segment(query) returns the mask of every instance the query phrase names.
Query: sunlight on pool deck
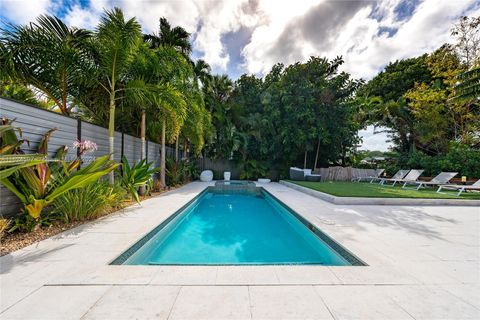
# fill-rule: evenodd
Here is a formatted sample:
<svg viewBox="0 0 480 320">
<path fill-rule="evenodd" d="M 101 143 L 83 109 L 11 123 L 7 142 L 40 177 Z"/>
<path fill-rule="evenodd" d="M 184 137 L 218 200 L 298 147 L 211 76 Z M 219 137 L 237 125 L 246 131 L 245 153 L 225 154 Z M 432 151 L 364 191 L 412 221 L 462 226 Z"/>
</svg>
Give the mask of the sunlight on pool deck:
<svg viewBox="0 0 480 320">
<path fill-rule="evenodd" d="M 147 266 L 109 265 L 112 260 L 210 184 L 194 182 L 105 218 L 89 223 L 0 258 L 0 319 L 106 319 L 144 318 L 167 319 L 267 319 L 303 318 L 326 319 L 480 319 L 480 207 L 363 206 L 334 205 L 276 183 L 263 185 L 267 190 L 365 262 L 368 266 Z"/>
</svg>

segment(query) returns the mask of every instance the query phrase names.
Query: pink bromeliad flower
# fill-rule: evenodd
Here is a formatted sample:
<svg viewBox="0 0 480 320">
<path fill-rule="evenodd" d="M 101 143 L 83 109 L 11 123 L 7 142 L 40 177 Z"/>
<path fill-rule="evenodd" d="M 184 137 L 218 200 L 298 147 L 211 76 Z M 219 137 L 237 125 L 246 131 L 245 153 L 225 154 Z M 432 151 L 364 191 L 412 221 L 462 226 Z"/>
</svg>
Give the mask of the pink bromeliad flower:
<svg viewBox="0 0 480 320">
<path fill-rule="evenodd" d="M 96 151 L 98 148 L 97 144 L 89 140 L 85 140 L 81 141 L 78 140 L 73 143 L 73 147 L 79 149 L 79 153 L 82 154 Z"/>
</svg>

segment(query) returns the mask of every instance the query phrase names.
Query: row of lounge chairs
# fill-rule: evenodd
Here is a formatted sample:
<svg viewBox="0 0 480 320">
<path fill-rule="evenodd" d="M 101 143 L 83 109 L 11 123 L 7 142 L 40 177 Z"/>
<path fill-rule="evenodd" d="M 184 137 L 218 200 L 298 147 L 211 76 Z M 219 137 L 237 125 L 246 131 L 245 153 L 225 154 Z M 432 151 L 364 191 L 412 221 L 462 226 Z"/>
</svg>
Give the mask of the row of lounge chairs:
<svg viewBox="0 0 480 320">
<path fill-rule="evenodd" d="M 417 190 L 429 186 L 438 186 L 437 192 L 441 193 L 442 189 L 453 190 L 458 190 L 457 196 L 460 196 L 463 191 L 480 190 L 480 179 L 471 185 L 465 185 L 449 184 L 450 180 L 458 174 L 458 172 L 442 172 L 430 180 L 428 181 L 418 180 L 424 170 L 419 170 L 415 169 L 409 170 L 399 170 L 390 178 L 381 177 L 381 175 L 384 171 L 384 169 L 377 169 L 375 172 L 375 176 L 353 178 L 352 181 L 356 182 L 367 181 L 371 183 L 377 182 L 383 186 L 395 186 L 397 183 L 402 184 L 402 188 L 407 189 L 412 188 Z"/>
</svg>

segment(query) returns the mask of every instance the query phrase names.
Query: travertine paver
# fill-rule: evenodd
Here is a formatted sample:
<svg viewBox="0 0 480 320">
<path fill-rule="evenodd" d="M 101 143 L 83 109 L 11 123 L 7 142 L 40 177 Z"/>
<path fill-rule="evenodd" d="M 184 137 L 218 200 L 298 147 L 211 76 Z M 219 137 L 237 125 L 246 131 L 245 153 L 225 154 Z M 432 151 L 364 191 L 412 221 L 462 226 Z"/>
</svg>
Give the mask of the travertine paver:
<svg viewBox="0 0 480 320">
<path fill-rule="evenodd" d="M 361 320 L 366 319 L 372 320 L 399 319 L 413 319 L 410 315 L 397 304 L 394 300 L 387 296 L 385 286 L 370 286 L 366 291 L 364 286 L 345 285 L 347 286 L 316 286 L 315 288 L 324 301 L 327 306 L 336 319 L 357 319 Z"/>
<path fill-rule="evenodd" d="M 480 319 L 480 208 L 469 207 L 357 206 L 341 206 L 332 204 L 274 183 L 263 185 L 266 189 L 369 265 L 361 267 L 341 266 L 337 267 L 315 266 L 113 266 L 108 264 L 135 242 L 204 189 L 209 184 L 195 182 L 102 219 L 84 225 L 0 258 L 0 319 L 149 319 L 246 319 L 250 318 L 381 319 Z"/>
<path fill-rule="evenodd" d="M 250 310 L 248 288 L 247 286 L 186 286 L 181 288 L 172 311 L 170 315 L 170 319 L 246 319 L 250 318 Z"/>
<path fill-rule="evenodd" d="M 2 319 L 57 319 L 61 320 L 74 319 L 80 319 L 91 307 L 109 288 L 108 286 L 44 286 L 27 297 L 17 304 L 13 306 L 0 315 Z"/>
<path fill-rule="evenodd" d="M 325 305 L 313 286 L 255 286 L 249 288 L 250 300 L 253 319 L 333 319 L 332 315 Z"/>
<path fill-rule="evenodd" d="M 107 291 L 83 317 L 82 319 L 152 319 L 159 320 L 168 318 L 174 302 L 178 295 L 180 287 L 172 286 L 159 288 L 155 286 L 114 286 Z"/>
</svg>

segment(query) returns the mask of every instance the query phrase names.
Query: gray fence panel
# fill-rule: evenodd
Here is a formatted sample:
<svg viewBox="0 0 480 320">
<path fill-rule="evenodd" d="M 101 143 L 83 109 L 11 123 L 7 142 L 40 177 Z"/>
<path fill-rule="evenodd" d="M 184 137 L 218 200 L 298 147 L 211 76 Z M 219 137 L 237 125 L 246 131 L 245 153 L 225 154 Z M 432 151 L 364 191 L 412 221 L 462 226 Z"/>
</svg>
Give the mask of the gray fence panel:
<svg viewBox="0 0 480 320">
<path fill-rule="evenodd" d="M 99 126 L 84 122 L 82 122 L 81 127 L 81 140 L 89 140 L 97 144 L 97 150 L 94 152 L 81 157 L 86 162 L 90 162 L 88 161 L 94 157 L 102 156 L 109 153 L 109 148 L 108 129 Z"/>
<path fill-rule="evenodd" d="M 141 139 L 128 135 L 124 134 L 124 154 L 126 158 L 127 156 L 128 161 L 133 164 L 141 160 Z"/>
<path fill-rule="evenodd" d="M 16 119 L 13 125 L 22 129 L 23 133 L 23 137 L 30 141 L 30 148 L 26 144 L 21 148 L 27 152 L 35 152 L 44 133 L 53 128 L 57 128 L 50 138 L 48 149 L 49 156 L 52 157 L 59 148 L 65 145 L 69 147 L 68 156 L 71 160 L 76 157 L 76 150 L 72 146 L 73 142 L 77 140 L 78 119 L 70 118 L 56 113 L 20 103 L 0 97 L 0 117 L 12 119 Z M 86 162 L 95 157 L 101 156 L 109 153 L 109 148 L 108 129 L 82 121 L 81 124 L 81 140 L 91 140 L 97 144 L 98 150 L 83 157 Z M 17 197 L 11 193 L 4 187 L 0 185 L 0 216 L 8 216 L 18 213 L 21 206 L 21 204 Z M 124 134 L 123 152 L 131 163 L 141 160 L 141 139 Z M 160 167 L 160 145 L 152 142 L 148 142 L 148 155 L 149 161 L 155 161 L 155 166 Z M 122 133 L 115 131 L 114 150 L 114 158 L 118 163 L 121 159 L 122 147 Z M 175 153 L 173 149 L 167 147 L 167 155 L 171 156 Z"/>
<path fill-rule="evenodd" d="M 58 114 L 12 101 L 0 98 L 0 117 L 15 119 L 13 125 L 22 129 L 23 134 L 23 138 L 30 140 L 30 147 L 26 144 L 22 146 L 22 149 L 32 153 L 36 151 L 43 136 L 49 129 L 55 128 L 57 129 L 51 136 L 48 146 L 48 150 L 49 156 L 53 156 L 58 149 L 65 145 L 69 147 L 69 156 L 75 156 L 76 152 L 72 147 L 73 142 L 77 140 L 77 119 L 66 117 Z"/>
<path fill-rule="evenodd" d="M 23 138 L 29 140 L 29 144 L 23 144 L 22 149 L 28 153 L 33 153 L 37 151 L 40 142 L 46 132 L 53 128 L 58 128 L 51 136 L 48 146 L 48 150 L 49 156 L 53 156 L 58 149 L 65 145 L 69 147 L 67 156 L 74 157 L 77 153 L 72 147 L 73 142 L 77 140 L 77 120 L 63 116 L 59 114 L 36 108 L 13 101 L 0 98 L 0 117 L 4 117 L 10 119 L 15 119 L 13 126 L 21 128 L 22 132 Z M 18 198 L 4 187 L 0 186 L 0 216 L 9 215 L 19 212 L 21 207 L 21 203 Z"/>
<path fill-rule="evenodd" d="M 153 166 L 156 167 L 160 167 L 160 145 L 157 144 L 152 142 L 148 142 L 148 151 L 147 156 L 148 162 L 153 162 Z"/>
<path fill-rule="evenodd" d="M 0 185 L 0 216 L 5 216 L 13 213 L 20 212 L 22 205 L 19 199 L 12 193 L 2 185 Z"/>
</svg>

